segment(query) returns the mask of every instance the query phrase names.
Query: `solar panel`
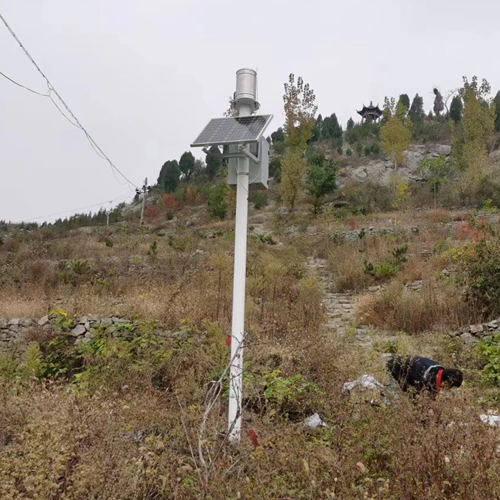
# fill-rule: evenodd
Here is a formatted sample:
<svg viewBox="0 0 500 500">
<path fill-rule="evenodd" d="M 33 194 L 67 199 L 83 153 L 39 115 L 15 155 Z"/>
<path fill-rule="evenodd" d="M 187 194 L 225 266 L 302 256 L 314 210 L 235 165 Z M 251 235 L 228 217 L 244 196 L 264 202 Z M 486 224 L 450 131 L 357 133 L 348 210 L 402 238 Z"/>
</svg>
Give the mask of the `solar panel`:
<svg viewBox="0 0 500 500">
<path fill-rule="evenodd" d="M 203 130 L 190 147 L 232 144 L 258 142 L 264 131 L 272 118 L 272 115 L 255 115 L 253 116 L 218 118 L 212 119 Z"/>
</svg>

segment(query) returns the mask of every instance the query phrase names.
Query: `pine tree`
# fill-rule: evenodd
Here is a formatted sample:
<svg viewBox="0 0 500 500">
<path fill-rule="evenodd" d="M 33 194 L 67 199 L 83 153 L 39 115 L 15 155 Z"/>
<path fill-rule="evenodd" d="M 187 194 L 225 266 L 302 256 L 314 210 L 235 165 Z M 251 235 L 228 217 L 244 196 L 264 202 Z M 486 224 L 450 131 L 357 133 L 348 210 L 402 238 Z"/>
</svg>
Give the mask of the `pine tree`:
<svg viewBox="0 0 500 500">
<path fill-rule="evenodd" d="M 410 100 L 408 95 L 406 94 L 401 94 L 399 98 L 399 102 L 408 110 L 410 109 Z"/>
<path fill-rule="evenodd" d="M 195 166 L 195 159 L 194 155 L 190 152 L 184 152 L 179 161 L 179 166 L 180 170 L 186 181 L 189 181 L 193 173 Z"/>
<path fill-rule="evenodd" d="M 311 198 L 313 209 L 315 214 L 319 213 L 324 196 L 334 191 L 337 186 L 336 182 L 337 178 L 337 164 L 333 159 L 327 160 L 324 155 L 319 154 L 313 157 L 310 161 L 310 165 L 307 172 L 305 186 Z"/>
<path fill-rule="evenodd" d="M 444 110 L 444 106 L 443 99 L 441 94 L 437 88 L 434 88 L 433 91 L 435 95 L 434 104 L 434 105 L 433 109 L 436 116 L 439 117 L 441 112 Z"/>
<path fill-rule="evenodd" d="M 418 95 L 418 92 L 414 98 L 409 111 L 409 116 L 412 122 L 417 122 L 422 121 L 425 116 L 425 112 L 423 108 L 423 98 Z"/>
<path fill-rule="evenodd" d="M 493 102 L 495 103 L 496 107 L 495 129 L 495 130 L 500 132 L 500 91 L 498 91 L 495 97 Z"/>
<path fill-rule="evenodd" d="M 216 177 L 220 170 L 222 164 L 222 160 L 220 157 L 220 150 L 218 146 L 213 145 L 210 148 L 206 156 L 206 172 L 209 179 L 212 180 Z"/>
<path fill-rule="evenodd" d="M 452 101 L 450 107 L 450 118 L 456 123 L 460 122 L 462 117 L 462 114 L 463 106 L 461 98 L 459 96 L 455 96 Z"/>
<path fill-rule="evenodd" d="M 171 160 L 164 163 L 160 172 L 158 180 L 158 185 L 167 192 L 174 192 L 178 185 L 181 173 L 177 160 Z"/>
</svg>

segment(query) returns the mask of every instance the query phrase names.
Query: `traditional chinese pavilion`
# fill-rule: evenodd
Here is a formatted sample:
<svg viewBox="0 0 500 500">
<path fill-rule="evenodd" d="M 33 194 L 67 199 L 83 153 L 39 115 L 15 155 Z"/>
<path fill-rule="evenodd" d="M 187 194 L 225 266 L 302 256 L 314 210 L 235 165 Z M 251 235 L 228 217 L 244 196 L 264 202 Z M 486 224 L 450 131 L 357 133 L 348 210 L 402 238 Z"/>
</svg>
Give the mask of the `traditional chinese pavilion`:
<svg viewBox="0 0 500 500">
<path fill-rule="evenodd" d="M 357 112 L 362 118 L 362 122 L 369 120 L 375 122 L 379 120 L 383 114 L 383 112 L 378 106 L 373 106 L 372 102 L 371 101 L 368 107 L 364 105 L 362 110 Z"/>
</svg>

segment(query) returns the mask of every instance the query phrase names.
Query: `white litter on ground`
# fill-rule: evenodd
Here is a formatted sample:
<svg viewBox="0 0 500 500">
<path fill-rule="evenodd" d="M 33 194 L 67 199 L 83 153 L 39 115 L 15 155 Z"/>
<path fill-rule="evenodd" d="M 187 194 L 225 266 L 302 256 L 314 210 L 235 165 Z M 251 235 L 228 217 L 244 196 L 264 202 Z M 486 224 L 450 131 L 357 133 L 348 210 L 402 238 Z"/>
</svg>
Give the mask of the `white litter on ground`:
<svg viewBox="0 0 500 500">
<path fill-rule="evenodd" d="M 353 381 L 344 383 L 343 386 L 343 392 L 347 393 L 351 392 L 354 388 L 359 388 L 360 391 L 369 390 L 373 390 L 382 389 L 385 387 L 380 383 L 371 375 L 366 374 L 361 377 Z"/>
<path fill-rule="evenodd" d="M 321 427 L 327 427 L 327 425 L 321 418 L 318 413 L 316 413 L 311 416 L 305 419 L 303 422 L 305 426 L 311 429 L 315 429 Z"/>
<path fill-rule="evenodd" d="M 500 427 L 500 415 L 488 414 L 481 414 L 480 417 L 481 421 L 486 424 L 490 425 L 492 427 Z"/>
</svg>

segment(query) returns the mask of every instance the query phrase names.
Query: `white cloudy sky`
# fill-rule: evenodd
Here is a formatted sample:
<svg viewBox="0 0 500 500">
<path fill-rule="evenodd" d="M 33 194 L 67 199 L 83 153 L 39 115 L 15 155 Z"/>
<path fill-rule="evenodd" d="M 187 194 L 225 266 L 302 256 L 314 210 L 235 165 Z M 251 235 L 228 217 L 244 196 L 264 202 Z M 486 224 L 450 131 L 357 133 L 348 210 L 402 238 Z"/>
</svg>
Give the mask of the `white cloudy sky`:
<svg viewBox="0 0 500 500">
<path fill-rule="evenodd" d="M 0 10 L 50 80 L 103 150 L 135 184 L 140 185 L 145 177 L 155 182 L 161 165 L 168 159 L 178 158 L 211 117 L 221 116 L 234 89 L 236 69 L 252 66 L 259 72 L 259 97 L 263 112 L 275 114 L 268 133 L 281 125 L 283 84 L 291 71 L 303 77 L 315 91 L 321 114 L 336 112 L 343 125 L 366 102 L 383 103 L 384 95 L 423 94 L 426 110 L 432 106 L 432 86 L 439 86 L 443 92 L 460 85 L 462 75 L 487 77 L 495 92 L 500 86 L 500 66 L 498 62 L 500 2 L 492 0 L 353 0 L 342 2 L 327 0 L 254 0 L 250 2 L 223 0 L 0 0 Z M 94 153 L 82 133 L 66 121 L 48 99 L 33 95 L 0 77 L 0 220 L 26 220 L 86 207 L 117 198 L 125 199 L 130 192 L 127 184 L 115 179 L 108 164 Z M 0 22 L 0 71 L 21 83 L 44 93 L 45 82 Z"/>
</svg>

